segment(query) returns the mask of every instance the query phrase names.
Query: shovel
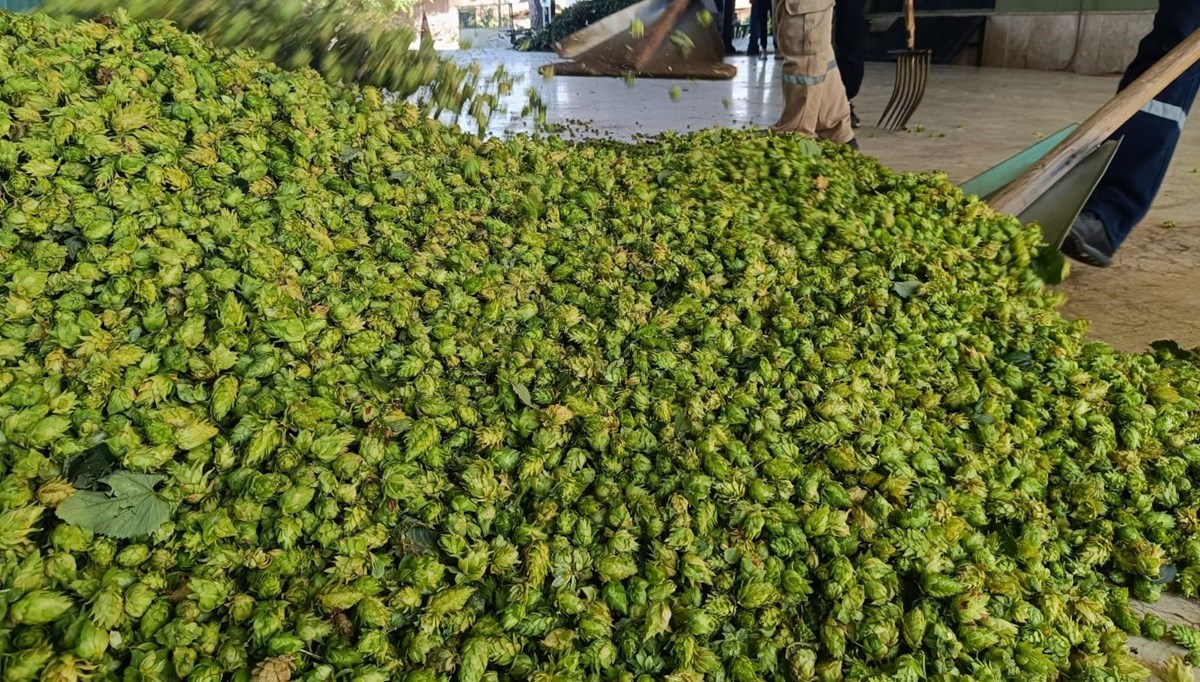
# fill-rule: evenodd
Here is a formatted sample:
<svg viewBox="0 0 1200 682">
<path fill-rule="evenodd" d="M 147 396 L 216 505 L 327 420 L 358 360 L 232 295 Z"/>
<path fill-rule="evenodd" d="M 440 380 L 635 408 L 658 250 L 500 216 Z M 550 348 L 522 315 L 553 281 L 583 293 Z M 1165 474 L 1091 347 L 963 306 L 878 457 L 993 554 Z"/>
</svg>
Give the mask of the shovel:
<svg viewBox="0 0 1200 682">
<path fill-rule="evenodd" d="M 1035 223 L 1040 225 L 1045 242 L 1055 248 L 1060 247 L 1074 221 L 1106 171 L 1119 145 L 1119 140 L 1110 140 L 1101 145 L 1085 157 L 1058 182 L 1046 188 L 1034 202 L 1016 213 L 1023 224 Z M 1038 142 L 959 186 L 964 193 L 978 196 L 991 204 L 1001 191 L 1028 171 L 1079 128 L 1079 124 L 1071 124 L 1053 135 Z"/>
<path fill-rule="evenodd" d="M 904 8 L 907 38 L 907 49 L 895 52 L 897 59 L 897 69 L 892 95 L 879 120 L 878 127 L 896 131 L 903 129 L 923 99 L 928 81 L 931 67 L 932 50 L 915 50 L 915 23 L 914 0 L 905 0 Z"/>
<path fill-rule="evenodd" d="M 1060 247 L 1069 230 L 1106 171 L 1121 141 L 1109 138 L 1128 120 L 1144 107 L 1166 87 L 1200 60 L 1200 30 L 1197 30 L 1081 124 L 1069 126 L 963 184 L 962 191 L 982 197 L 995 211 L 1016 216 L 1026 223 L 1038 223 L 1047 244 Z"/>
<path fill-rule="evenodd" d="M 724 48 L 714 22 L 709 0 L 644 0 L 609 15 L 564 38 L 554 46 L 558 55 L 571 61 L 553 63 L 543 69 L 557 75 L 600 76 L 629 76 L 657 78 L 731 79 L 737 74 L 736 68 L 724 62 Z M 636 35 L 631 28 L 639 24 L 645 27 L 644 35 Z"/>
</svg>

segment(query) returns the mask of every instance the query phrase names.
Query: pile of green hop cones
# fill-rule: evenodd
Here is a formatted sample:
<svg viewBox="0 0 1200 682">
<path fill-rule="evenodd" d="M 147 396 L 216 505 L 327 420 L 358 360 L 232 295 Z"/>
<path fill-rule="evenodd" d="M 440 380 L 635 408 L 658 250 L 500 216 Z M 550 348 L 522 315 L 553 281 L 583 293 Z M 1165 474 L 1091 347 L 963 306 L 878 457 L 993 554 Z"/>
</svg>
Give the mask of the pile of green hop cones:
<svg viewBox="0 0 1200 682">
<path fill-rule="evenodd" d="M 1173 563 L 1184 595 L 1200 586 L 1200 372 L 1194 355 L 1168 343 L 1136 355 L 1088 342 L 1029 268 L 1040 236 L 933 176 L 896 174 L 851 151 L 757 132 L 710 131 L 632 145 L 523 137 L 483 140 L 427 119 L 411 104 L 388 104 L 377 87 L 333 84 L 309 70 L 289 71 L 245 52 L 230 52 L 161 21 L 136 22 L 120 12 L 67 26 L 40 15 L 0 14 L 0 571 L 0 678 L 24 680 L 693 681 L 1134 680 L 1145 673 L 1124 648 L 1125 633 L 1143 630 L 1129 599 L 1154 599 L 1163 567 Z"/>
</svg>

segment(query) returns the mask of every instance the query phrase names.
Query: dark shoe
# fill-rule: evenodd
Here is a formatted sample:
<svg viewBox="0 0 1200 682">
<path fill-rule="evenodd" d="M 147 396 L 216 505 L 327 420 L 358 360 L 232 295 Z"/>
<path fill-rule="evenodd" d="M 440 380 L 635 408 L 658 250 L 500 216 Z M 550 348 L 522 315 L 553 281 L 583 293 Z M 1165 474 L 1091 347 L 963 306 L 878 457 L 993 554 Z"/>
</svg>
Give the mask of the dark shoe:
<svg viewBox="0 0 1200 682">
<path fill-rule="evenodd" d="M 751 49 L 746 52 L 746 56 L 755 57 L 760 56 L 761 52 L 757 49 Z"/>
<path fill-rule="evenodd" d="M 725 46 L 725 54 L 730 56 L 743 54 L 742 52 L 735 47 L 731 46 Z"/>
<path fill-rule="evenodd" d="M 847 144 L 850 148 L 857 152 L 860 148 L 857 138 L 852 138 Z"/>
<path fill-rule="evenodd" d="M 1160 573 L 1159 577 L 1151 582 L 1155 584 L 1164 585 L 1169 584 L 1175 580 L 1178 576 L 1178 570 L 1175 564 L 1171 563 L 1163 564 L 1160 568 Z"/>
<path fill-rule="evenodd" d="M 1112 245 L 1104 225 L 1095 215 L 1088 213 L 1081 213 L 1074 222 L 1061 247 L 1062 253 L 1074 260 L 1089 266 L 1101 268 L 1109 266 L 1115 250 Z"/>
<path fill-rule="evenodd" d="M 859 128 L 861 124 L 859 117 L 857 116 L 853 103 L 850 106 L 851 111 L 850 114 L 850 119 L 852 128 Z"/>
</svg>

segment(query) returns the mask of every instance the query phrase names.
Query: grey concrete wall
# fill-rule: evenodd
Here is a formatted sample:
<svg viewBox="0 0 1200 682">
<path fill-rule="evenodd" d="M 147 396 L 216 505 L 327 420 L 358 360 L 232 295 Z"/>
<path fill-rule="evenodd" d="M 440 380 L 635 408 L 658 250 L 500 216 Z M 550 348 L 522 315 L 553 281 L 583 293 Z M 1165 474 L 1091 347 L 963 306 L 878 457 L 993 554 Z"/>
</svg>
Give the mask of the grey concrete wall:
<svg viewBox="0 0 1200 682">
<path fill-rule="evenodd" d="M 986 66 L 1048 70 L 1069 70 L 1083 74 L 1105 74 L 1122 72 L 1136 52 L 1138 42 L 1152 27 L 1153 11 L 1130 12 L 1062 13 L 998 13 L 990 16 L 985 39 L 983 61 Z"/>
<path fill-rule="evenodd" d="M 1081 12 L 1077 11 L 997 12 L 952 11 L 935 13 L 942 15 L 985 15 L 988 21 L 982 56 L 983 65 L 991 67 L 1046 70 L 1065 70 L 1088 75 L 1121 73 L 1136 53 L 1138 43 L 1149 31 L 1153 22 L 1154 10 L 1142 10 Z M 886 30 L 900 15 L 892 13 L 871 15 L 873 30 Z M 964 56 L 973 65 L 976 57 L 972 54 Z"/>
</svg>

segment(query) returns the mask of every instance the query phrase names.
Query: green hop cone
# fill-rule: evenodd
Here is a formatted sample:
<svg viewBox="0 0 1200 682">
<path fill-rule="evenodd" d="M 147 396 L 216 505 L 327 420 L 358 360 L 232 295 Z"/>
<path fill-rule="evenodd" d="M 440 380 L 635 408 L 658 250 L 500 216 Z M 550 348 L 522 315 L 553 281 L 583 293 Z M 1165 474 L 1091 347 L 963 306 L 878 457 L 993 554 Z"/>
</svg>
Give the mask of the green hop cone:
<svg viewBox="0 0 1200 682">
<path fill-rule="evenodd" d="M 52 623 L 71 609 L 74 603 L 69 597 L 62 593 L 46 590 L 35 590 L 26 594 L 9 607 L 9 617 L 15 624 L 40 625 Z"/>
<path fill-rule="evenodd" d="M 751 582 L 743 585 L 739 592 L 738 598 L 741 604 L 747 608 L 760 608 L 775 603 L 779 597 L 778 592 L 774 586 L 769 583 L 763 582 Z"/>
<path fill-rule="evenodd" d="M 847 641 L 845 629 L 839 624 L 832 621 L 828 621 L 822 625 L 820 632 L 821 641 L 829 655 L 835 658 L 841 658 L 845 653 Z"/>
<path fill-rule="evenodd" d="M 290 489 L 280 496 L 279 505 L 281 510 L 286 514 L 296 514 L 307 508 L 315 495 L 316 491 L 315 488 L 307 486 L 297 486 Z"/>
<path fill-rule="evenodd" d="M 75 648 L 75 654 L 86 661 L 99 662 L 109 647 L 110 639 L 108 631 L 100 628 L 85 620 L 80 627 L 78 638 Z"/>
<path fill-rule="evenodd" d="M 144 582 L 136 582 L 127 589 L 124 596 L 124 607 L 126 615 L 135 618 L 141 618 L 155 601 L 158 592 Z"/>
<path fill-rule="evenodd" d="M 68 553 L 60 552 L 51 555 L 46 559 L 43 571 L 47 577 L 61 585 L 66 585 L 74 581 L 77 576 L 77 563 L 74 556 Z"/>
<path fill-rule="evenodd" d="M 1152 641 L 1158 641 L 1163 639 L 1166 635 L 1168 630 L 1168 626 L 1165 620 L 1153 613 L 1146 613 L 1142 620 L 1141 629 L 1144 636 Z"/>
<path fill-rule="evenodd" d="M 1172 640 L 1179 645 L 1191 652 L 1200 652 L 1200 631 L 1190 627 L 1181 625 L 1171 626 L 1169 632 Z"/>
<path fill-rule="evenodd" d="M 53 650 L 48 644 L 34 649 L 25 649 L 20 651 L 18 655 L 12 656 L 6 661 L 3 676 L 4 682 L 33 682 L 39 679 L 39 675 L 55 655 Z"/>
<path fill-rule="evenodd" d="M 222 375 L 216 380 L 211 393 L 209 413 L 213 420 L 221 423 L 229 413 L 236 401 L 238 393 L 238 379 L 231 375 Z"/>
<path fill-rule="evenodd" d="M 914 649 L 918 649 L 921 645 L 925 636 L 927 625 L 927 621 L 925 611 L 919 606 L 911 608 L 903 617 L 902 632 L 905 643 Z"/>
</svg>

